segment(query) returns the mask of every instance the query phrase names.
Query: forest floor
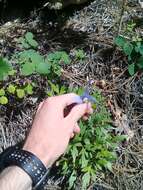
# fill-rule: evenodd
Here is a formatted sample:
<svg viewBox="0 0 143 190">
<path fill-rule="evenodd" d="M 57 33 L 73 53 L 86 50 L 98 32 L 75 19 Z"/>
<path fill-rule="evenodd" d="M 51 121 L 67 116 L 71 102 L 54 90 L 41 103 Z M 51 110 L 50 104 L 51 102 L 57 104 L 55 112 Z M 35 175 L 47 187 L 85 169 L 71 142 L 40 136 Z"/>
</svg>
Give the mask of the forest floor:
<svg viewBox="0 0 143 190">
<path fill-rule="evenodd" d="M 73 64 L 65 68 L 62 74 L 63 80 L 69 83 L 70 85 L 85 86 L 91 81 L 99 88 L 106 97 L 108 105 L 113 115 L 115 121 L 115 125 L 123 132 L 129 136 L 129 140 L 121 150 L 120 156 L 114 165 L 112 173 L 105 173 L 105 176 L 100 176 L 96 182 L 95 186 L 89 189 L 106 190 L 143 190 L 143 78 L 142 74 L 137 73 L 133 77 L 129 76 L 127 69 L 128 64 L 127 59 L 118 48 L 115 47 L 114 40 L 117 35 L 125 33 L 127 23 L 131 20 L 143 19 L 143 15 L 142 10 L 136 1 L 128 1 L 125 6 L 124 1 L 101 0 L 101 1 L 96 0 L 88 4 L 83 5 L 76 9 L 68 8 L 58 12 L 50 11 L 40 8 L 33 10 L 28 18 L 24 18 L 20 19 L 17 15 L 11 20 L 8 18 L 1 19 L 0 32 L 0 54 L 4 56 L 11 54 L 17 49 L 15 42 L 15 38 L 22 36 L 27 31 L 31 31 L 35 36 L 40 45 L 40 50 L 43 54 L 57 50 L 64 50 L 71 53 L 74 49 L 83 49 L 86 53 L 86 60 L 82 63 Z M 24 100 L 18 107 L 12 108 L 0 110 L 0 151 L 11 145 L 15 144 L 25 138 L 26 133 L 32 120 L 32 116 L 40 100 L 39 95 L 38 97 Z M 46 188 L 51 190 L 50 186 L 55 186 L 51 189 L 58 189 L 58 182 L 50 182 L 51 184 Z M 136 32 L 143 32 L 143 25 L 137 27 Z"/>
</svg>

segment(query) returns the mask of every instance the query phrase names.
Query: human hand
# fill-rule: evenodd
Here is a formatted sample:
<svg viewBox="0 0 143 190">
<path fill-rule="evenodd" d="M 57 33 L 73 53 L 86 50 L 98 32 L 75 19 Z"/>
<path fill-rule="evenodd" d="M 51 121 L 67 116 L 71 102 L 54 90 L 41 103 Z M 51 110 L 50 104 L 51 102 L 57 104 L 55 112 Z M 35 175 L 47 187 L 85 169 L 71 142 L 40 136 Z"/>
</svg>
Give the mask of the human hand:
<svg viewBox="0 0 143 190">
<path fill-rule="evenodd" d="M 74 136 L 74 134 L 79 133 L 80 129 L 77 123 L 79 119 L 83 117 L 88 114 L 92 114 L 92 108 L 90 103 L 82 103 L 82 101 L 78 95 L 72 93 L 70 94 L 62 95 L 60 96 L 50 97 L 40 104 L 38 109 L 30 132 L 23 148 L 23 149 L 33 153 L 34 154 L 41 159 L 46 166 L 49 167 L 64 153 L 68 145 L 70 138 Z M 70 105 L 74 103 L 76 103 L 76 104 L 71 110 L 68 115 L 64 116 L 64 110 Z"/>
</svg>

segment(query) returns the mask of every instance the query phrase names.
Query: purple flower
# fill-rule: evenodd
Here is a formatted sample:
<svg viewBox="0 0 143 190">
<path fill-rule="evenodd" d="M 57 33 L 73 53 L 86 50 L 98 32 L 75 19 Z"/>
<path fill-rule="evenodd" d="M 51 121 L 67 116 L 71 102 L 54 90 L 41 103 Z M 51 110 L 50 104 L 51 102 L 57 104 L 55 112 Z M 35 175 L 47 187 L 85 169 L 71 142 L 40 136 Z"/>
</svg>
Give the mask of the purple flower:
<svg viewBox="0 0 143 190">
<path fill-rule="evenodd" d="M 88 90 L 84 90 L 86 91 L 83 93 L 84 94 L 79 97 L 83 100 L 81 101 L 84 101 L 84 99 L 88 99 L 88 101 L 92 103 L 96 103 L 97 102 L 95 98 L 89 94 Z"/>
</svg>

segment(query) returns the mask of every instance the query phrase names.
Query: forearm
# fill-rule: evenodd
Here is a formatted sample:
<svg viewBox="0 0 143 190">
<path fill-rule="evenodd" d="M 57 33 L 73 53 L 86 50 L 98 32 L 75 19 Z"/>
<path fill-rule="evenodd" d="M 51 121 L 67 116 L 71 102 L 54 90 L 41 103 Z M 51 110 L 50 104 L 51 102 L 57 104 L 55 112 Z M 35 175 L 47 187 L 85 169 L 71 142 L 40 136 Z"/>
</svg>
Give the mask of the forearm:
<svg viewBox="0 0 143 190">
<path fill-rule="evenodd" d="M 0 175 L 0 189 L 3 190 L 31 190 L 32 188 L 32 183 L 31 179 L 23 170 L 16 166 L 14 166 L 12 167 L 6 168 Z"/>
</svg>

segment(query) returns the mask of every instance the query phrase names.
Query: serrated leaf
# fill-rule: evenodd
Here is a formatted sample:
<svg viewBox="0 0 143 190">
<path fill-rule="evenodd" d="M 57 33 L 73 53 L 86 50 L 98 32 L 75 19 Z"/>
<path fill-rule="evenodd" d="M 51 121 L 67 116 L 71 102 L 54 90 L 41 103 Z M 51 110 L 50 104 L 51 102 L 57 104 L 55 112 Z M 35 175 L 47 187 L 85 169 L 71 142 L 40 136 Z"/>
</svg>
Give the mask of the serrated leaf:
<svg viewBox="0 0 143 190">
<path fill-rule="evenodd" d="M 17 97 L 21 99 L 25 97 L 25 91 L 22 89 L 18 89 L 16 90 L 17 94 Z"/>
<path fill-rule="evenodd" d="M 71 149 L 71 153 L 73 160 L 73 162 L 75 162 L 78 155 L 78 152 L 77 147 L 73 147 L 73 149 Z"/>
<path fill-rule="evenodd" d="M 122 48 L 124 47 L 124 45 L 126 42 L 125 38 L 121 36 L 117 36 L 119 37 L 116 37 L 115 42 L 116 45 Z"/>
<path fill-rule="evenodd" d="M 135 64 L 133 63 L 134 64 L 130 64 L 128 67 L 128 71 L 131 76 L 133 76 L 135 73 Z"/>
<path fill-rule="evenodd" d="M 5 91 L 2 87 L 2 89 L 0 89 L 0 96 L 4 96 L 5 95 Z"/>
<path fill-rule="evenodd" d="M 38 74 L 48 75 L 50 72 L 51 65 L 45 62 L 38 62 L 40 63 L 36 65 L 36 72 L 40 73 Z"/>
<path fill-rule="evenodd" d="M 8 103 L 8 100 L 6 96 L 1 96 L 0 99 L 0 104 L 5 105 Z"/>
<path fill-rule="evenodd" d="M 90 177 L 91 177 L 89 172 L 85 173 L 82 177 L 82 190 L 87 190 L 88 185 L 89 187 L 90 181 Z"/>
<path fill-rule="evenodd" d="M 4 78 L 8 76 L 8 73 L 11 69 L 11 67 L 8 62 L 1 57 L 0 58 L 0 80 L 4 80 Z"/>
<path fill-rule="evenodd" d="M 81 164 L 81 168 L 83 168 L 87 167 L 88 163 L 88 159 L 85 158 L 85 155 L 82 151 Z"/>
<path fill-rule="evenodd" d="M 133 50 L 134 49 L 132 44 L 128 42 L 126 44 L 125 42 L 123 49 L 125 54 L 129 56 L 130 56 Z"/>
<path fill-rule="evenodd" d="M 11 94 L 15 94 L 16 88 L 14 85 L 10 84 L 7 88 L 7 91 Z"/>
<path fill-rule="evenodd" d="M 28 95 L 32 95 L 33 93 L 33 86 L 30 84 L 29 84 L 25 87 L 24 91 L 25 90 Z"/>
<path fill-rule="evenodd" d="M 77 177 L 73 174 L 72 174 L 69 179 L 69 189 L 71 189 L 74 185 L 75 180 L 76 182 Z"/>
</svg>

